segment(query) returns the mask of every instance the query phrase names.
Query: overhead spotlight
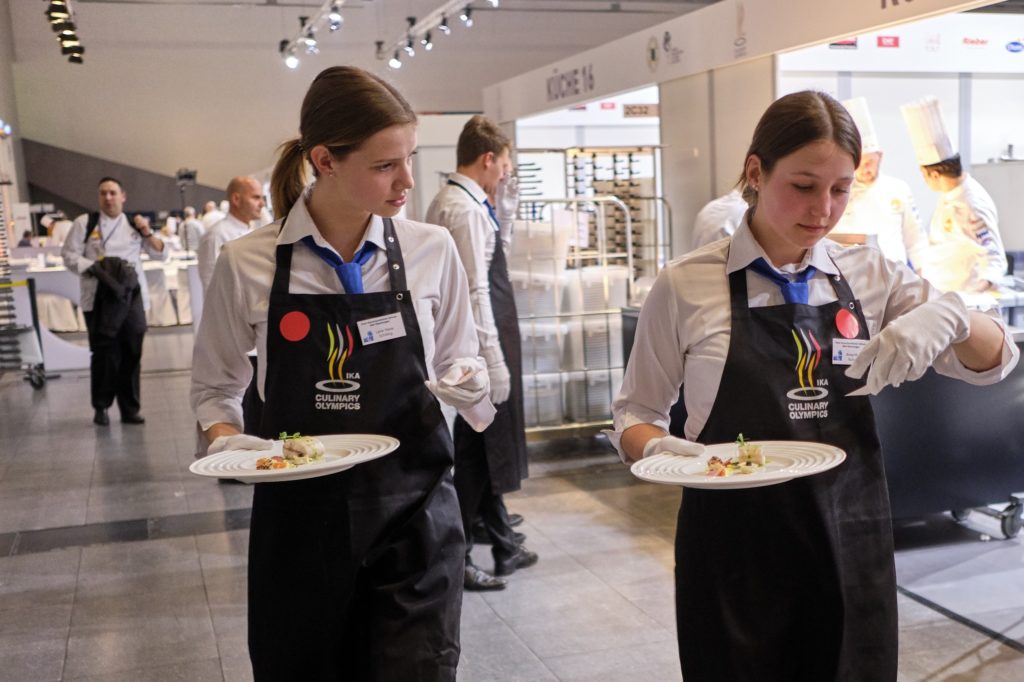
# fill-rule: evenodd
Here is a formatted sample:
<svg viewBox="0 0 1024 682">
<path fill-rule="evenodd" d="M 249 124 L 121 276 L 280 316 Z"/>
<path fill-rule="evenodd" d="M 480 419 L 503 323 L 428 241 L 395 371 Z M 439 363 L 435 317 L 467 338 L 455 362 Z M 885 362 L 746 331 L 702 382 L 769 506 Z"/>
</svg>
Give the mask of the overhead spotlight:
<svg viewBox="0 0 1024 682">
<path fill-rule="evenodd" d="M 63 1 L 52 1 L 49 5 L 45 13 L 51 20 L 69 19 L 70 15 L 70 11 L 65 2 Z"/>
<path fill-rule="evenodd" d="M 432 51 L 433 45 L 431 38 L 431 34 L 428 30 L 420 41 L 426 51 Z"/>
<path fill-rule="evenodd" d="M 68 20 L 62 20 L 51 23 L 51 27 L 52 31 L 59 33 L 66 30 L 70 29 L 72 31 L 76 30 L 76 26 L 72 21 Z"/>
<path fill-rule="evenodd" d="M 498 7 L 499 5 L 499 0 L 488 0 L 490 3 L 492 7 Z"/>
<path fill-rule="evenodd" d="M 328 15 L 329 20 L 333 23 L 341 24 L 343 22 L 343 18 L 341 14 L 339 5 L 336 3 L 332 5 L 332 6 L 330 11 Z"/>
<path fill-rule="evenodd" d="M 329 30 L 330 32 L 334 32 L 341 28 L 341 24 L 343 22 L 337 21 L 339 22 L 331 21 L 329 25 Z"/>
<path fill-rule="evenodd" d="M 442 16 L 441 21 L 437 28 L 444 34 L 449 35 L 451 30 L 448 24 L 446 16 Z"/>
<path fill-rule="evenodd" d="M 293 53 L 290 52 L 285 56 L 284 61 L 285 65 L 290 69 L 296 69 L 299 64 L 299 60 L 297 56 Z"/>
<path fill-rule="evenodd" d="M 79 54 L 74 54 L 68 57 L 68 61 L 71 63 L 81 64 L 84 63 L 83 57 Z"/>
<path fill-rule="evenodd" d="M 85 49 L 83 45 L 76 45 L 72 46 L 62 46 L 61 51 L 62 55 L 69 55 L 76 54 L 80 55 L 84 53 Z"/>
<path fill-rule="evenodd" d="M 388 63 L 389 68 L 394 69 L 399 69 L 403 66 L 400 57 L 399 51 L 395 50 L 394 54 Z"/>
<path fill-rule="evenodd" d="M 415 55 L 415 51 L 412 38 L 408 37 L 406 43 L 403 48 L 406 53 L 411 57 Z"/>
<path fill-rule="evenodd" d="M 311 29 L 307 31 L 303 38 L 303 43 L 308 47 L 315 47 L 317 44 L 314 31 Z"/>
<path fill-rule="evenodd" d="M 467 28 L 473 26 L 472 9 L 468 7 L 464 8 L 459 17 Z"/>
<path fill-rule="evenodd" d="M 77 46 L 81 46 L 81 43 L 77 36 L 71 36 L 60 39 L 60 43 L 62 48 L 67 47 Z"/>
</svg>

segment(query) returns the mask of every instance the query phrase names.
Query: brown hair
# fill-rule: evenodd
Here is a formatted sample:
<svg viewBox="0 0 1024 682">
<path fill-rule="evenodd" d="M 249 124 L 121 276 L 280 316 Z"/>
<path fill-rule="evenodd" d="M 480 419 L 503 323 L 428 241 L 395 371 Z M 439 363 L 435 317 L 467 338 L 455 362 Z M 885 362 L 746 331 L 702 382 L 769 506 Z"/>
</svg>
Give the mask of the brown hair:
<svg viewBox="0 0 1024 682">
<path fill-rule="evenodd" d="M 326 69 L 316 76 L 304 97 L 300 117 L 300 135 L 279 146 L 279 157 L 271 176 L 271 196 L 276 219 L 285 216 L 301 195 L 306 183 L 305 163 L 312 148 L 322 144 L 327 146 L 334 158 L 340 160 L 360 147 L 369 137 L 391 126 L 416 124 L 417 117 L 410 105 L 394 87 L 382 79 L 358 67 L 337 66 Z"/>
<path fill-rule="evenodd" d="M 457 166 L 462 167 L 472 165 L 481 155 L 491 152 L 497 156 L 507 149 L 511 149 L 511 141 L 494 122 L 482 115 L 474 115 L 465 125 L 459 137 L 457 144 Z"/>
<path fill-rule="evenodd" d="M 852 156 L 855 167 L 859 165 L 861 156 L 861 139 L 856 125 L 846 109 L 835 99 L 826 93 L 817 91 L 803 91 L 783 96 L 771 104 L 761 117 L 755 129 L 751 143 L 744 159 L 744 170 L 738 183 L 744 197 L 751 206 L 756 205 L 757 194 L 746 182 L 746 161 L 753 155 L 758 156 L 764 173 L 769 174 L 778 161 L 808 144 L 824 140 L 831 141 Z"/>
</svg>

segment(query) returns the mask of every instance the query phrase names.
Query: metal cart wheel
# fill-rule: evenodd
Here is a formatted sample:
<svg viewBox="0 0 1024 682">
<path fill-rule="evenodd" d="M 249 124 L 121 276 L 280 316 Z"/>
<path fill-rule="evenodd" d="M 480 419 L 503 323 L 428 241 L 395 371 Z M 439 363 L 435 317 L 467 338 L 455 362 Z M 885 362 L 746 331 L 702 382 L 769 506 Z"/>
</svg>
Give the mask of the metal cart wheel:
<svg viewBox="0 0 1024 682">
<path fill-rule="evenodd" d="M 1022 527 L 1022 518 L 1021 516 L 1022 506 L 1019 502 L 1011 505 L 1005 511 L 1001 519 L 1001 529 L 1006 539 L 1012 539 L 1018 535 Z"/>
<path fill-rule="evenodd" d="M 964 522 L 971 512 L 970 508 L 964 508 L 962 509 L 954 509 L 950 511 L 951 514 L 954 519 L 959 522 Z"/>
<path fill-rule="evenodd" d="M 46 382 L 46 373 L 43 365 L 39 364 L 29 368 L 27 372 L 27 377 L 30 384 L 34 389 L 40 389 L 44 387 Z"/>
</svg>

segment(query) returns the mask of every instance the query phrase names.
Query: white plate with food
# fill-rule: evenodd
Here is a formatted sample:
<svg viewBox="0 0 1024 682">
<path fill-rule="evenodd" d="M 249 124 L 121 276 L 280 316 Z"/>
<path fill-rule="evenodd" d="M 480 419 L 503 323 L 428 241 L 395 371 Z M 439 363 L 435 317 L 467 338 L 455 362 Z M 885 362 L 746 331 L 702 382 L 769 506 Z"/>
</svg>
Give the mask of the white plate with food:
<svg viewBox="0 0 1024 682">
<path fill-rule="evenodd" d="M 708 445 L 701 456 L 683 456 L 666 453 L 658 454 L 639 460 L 632 465 L 631 472 L 641 480 L 656 483 L 706 489 L 735 489 L 759 487 L 782 483 L 800 477 L 814 475 L 836 467 L 846 459 L 845 450 L 827 444 L 802 441 L 749 441 L 742 444 L 743 448 L 737 442 Z"/>
<path fill-rule="evenodd" d="M 195 460 L 189 468 L 192 473 L 209 477 L 234 479 L 252 483 L 300 480 L 341 472 L 353 466 L 385 456 L 398 448 L 399 440 L 389 436 L 369 434 L 343 434 L 306 437 L 296 435 L 275 441 L 270 450 L 227 450 Z"/>
</svg>

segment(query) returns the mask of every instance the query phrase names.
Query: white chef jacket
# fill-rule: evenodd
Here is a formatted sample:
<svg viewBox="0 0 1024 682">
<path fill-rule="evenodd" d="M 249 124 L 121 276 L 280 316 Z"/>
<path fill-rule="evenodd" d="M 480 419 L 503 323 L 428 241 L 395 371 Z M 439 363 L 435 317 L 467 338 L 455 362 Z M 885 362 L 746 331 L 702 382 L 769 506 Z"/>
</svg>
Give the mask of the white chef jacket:
<svg viewBox="0 0 1024 682">
<path fill-rule="evenodd" d="M 746 267 L 759 256 L 770 262 L 744 219 L 730 241 L 720 241 L 671 261 L 659 274 L 640 312 L 634 343 L 620 392 L 613 403 L 614 429 L 609 438 L 618 449 L 622 432 L 635 424 L 648 423 L 668 431 L 670 406 L 676 401 L 682 384 L 687 415 L 684 431 L 687 439 L 696 441 L 708 418 L 719 388 L 730 343 L 731 312 L 728 274 Z M 885 259 L 877 249 L 864 246 L 845 247 L 825 238 L 808 251 L 801 265 L 787 265 L 782 272 L 797 272 L 812 264 L 818 270 L 808 282 L 810 305 L 822 305 L 838 299 L 828 277 L 841 271 L 860 303 L 872 338 L 890 321 L 942 293 L 903 264 Z M 1000 366 L 984 372 L 974 372 L 961 365 L 951 347 L 942 353 L 933 365 L 938 373 L 979 385 L 995 383 L 1010 373 L 1020 355 L 1012 339 L 1005 337 Z M 748 302 L 751 308 L 784 304 L 784 299 L 777 284 L 747 269 Z M 1002 320 L 994 314 L 990 316 L 1002 326 Z"/>
<path fill-rule="evenodd" d="M 183 250 L 194 252 L 198 250 L 201 239 L 206 229 L 204 225 L 200 220 L 194 218 L 190 218 L 183 221 L 178 230 L 178 234 Z"/>
<path fill-rule="evenodd" d="M 983 279 L 997 284 L 1007 271 L 1007 261 L 998 226 L 998 216 L 996 206 L 987 191 L 971 176 L 964 174 L 961 185 L 942 194 L 930 223 L 929 238 L 934 245 L 955 240 L 966 240 L 981 247 L 977 256 L 973 260 L 973 266 L 963 273 L 962 289 L 969 289 Z"/>
<path fill-rule="evenodd" d="M 149 291 L 141 260 L 141 254 L 144 249 L 151 259 L 167 261 L 171 250 L 165 246 L 159 251 L 142 238 L 138 231 L 128 223 L 127 215 L 123 213 L 112 219 L 100 211 L 98 226 L 85 244 L 85 230 L 88 220 L 88 214 L 81 215 L 76 218 L 62 248 L 61 253 L 66 269 L 81 276 L 81 293 L 80 306 L 83 311 L 92 311 L 98 284 L 96 278 L 84 272 L 102 255 L 119 257 L 133 264 L 136 271 L 141 290 L 144 309 L 149 310 Z"/>
<path fill-rule="evenodd" d="M 844 223 L 854 232 L 868 226 L 877 237 L 877 247 L 889 259 L 901 262 L 909 262 L 915 267 L 920 267 L 927 247 L 927 241 L 910 187 L 906 182 L 891 176 L 879 175 L 871 185 L 854 182 L 848 204 L 836 229 L 837 233 L 844 231 Z"/>
<path fill-rule="evenodd" d="M 46 243 L 51 246 L 61 246 L 65 242 L 73 224 L 72 220 L 62 219 L 58 219 L 53 223 L 49 241 Z"/>
<path fill-rule="evenodd" d="M 205 231 L 200 238 L 197 249 L 198 267 L 199 275 L 205 292 L 209 287 L 217 258 L 224 244 L 247 234 L 252 230 L 249 223 L 243 222 L 229 213 L 226 217 Z"/>
<path fill-rule="evenodd" d="M 225 218 L 226 213 L 216 209 L 202 215 L 201 220 L 205 230 L 210 228 L 221 220 Z"/>
<path fill-rule="evenodd" d="M 255 347 L 259 356 L 266 359 L 267 323 L 270 292 L 275 271 L 276 245 L 294 243 L 289 292 L 304 294 L 335 294 L 344 292 L 334 269 L 300 240 L 310 234 L 318 245 L 333 250 L 320 234 L 308 212 L 305 201 L 301 198 L 289 212 L 283 231 L 279 220 L 224 245 L 217 262 L 204 305 L 204 311 L 194 346 L 191 404 L 203 431 L 216 423 L 242 424 L 241 399 L 253 373 L 247 353 Z M 405 266 L 405 273 L 423 340 L 426 366 L 431 379 L 446 372 L 457 358 L 478 357 L 478 345 L 471 313 L 465 275 L 452 240 L 444 229 L 395 217 L 394 224 Z M 379 247 L 362 268 L 365 293 L 390 291 L 382 218 L 372 216 L 360 246 L 368 240 Z M 260 361 L 258 375 L 258 392 L 263 399 L 266 368 Z"/>
<path fill-rule="evenodd" d="M 491 304 L 488 275 L 495 248 L 499 241 L 498 227 L 483 204 L 487 197 L 485 192 L 472 178 L 453 172 L 448 178 L 460 186 L 448 184 L 441 189 L 428 208 L 426 222 L 446 227 L 451 234 L 466 272 L 472 307 L 481 353 L 489 366 L 504 361 Z"/>
<path fill-rule="evenodd" d="M 742 220 L 744 215 L 749 207 L 739 190 L 734 189 L 728 193 L 709 202 L 698 213 L 695 220 L 691 244 L 691 251 L 705 245 L 732 235 Z"/>
</svg>

